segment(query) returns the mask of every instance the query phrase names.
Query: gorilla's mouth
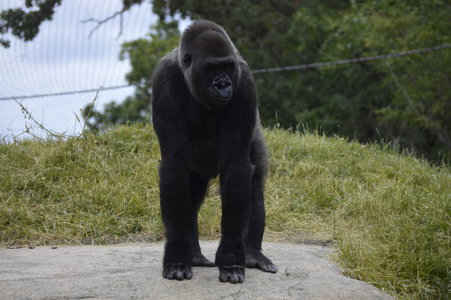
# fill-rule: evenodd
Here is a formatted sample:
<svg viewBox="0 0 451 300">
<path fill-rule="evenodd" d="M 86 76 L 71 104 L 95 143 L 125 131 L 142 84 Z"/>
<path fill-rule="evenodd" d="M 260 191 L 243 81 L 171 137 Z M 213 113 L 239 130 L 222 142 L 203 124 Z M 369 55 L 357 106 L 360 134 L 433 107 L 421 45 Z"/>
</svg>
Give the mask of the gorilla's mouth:
<svg viewBox="0 0 451 300">
<path fill-rule="evenodd" d="M 229 101 L 232 96 L 232 88 L 231 86 L 221 87 L 223 88 L 218 88 L 214 86 L 213 89 L 212 98 L 219 101 Z"/>
</svg>

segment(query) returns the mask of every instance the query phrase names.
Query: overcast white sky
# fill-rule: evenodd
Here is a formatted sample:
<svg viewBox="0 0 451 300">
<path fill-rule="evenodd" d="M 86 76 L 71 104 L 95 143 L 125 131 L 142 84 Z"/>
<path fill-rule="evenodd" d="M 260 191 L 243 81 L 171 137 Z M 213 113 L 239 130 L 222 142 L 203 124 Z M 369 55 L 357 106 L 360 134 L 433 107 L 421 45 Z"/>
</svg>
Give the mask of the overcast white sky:
<svg viewBox="0 0 451 300">
<path fill-rule="evenodd" d="M 85 0 L 72 1 L 64 0 L 61 6 L 57 7 L 54 19 L 43 23 L 37 37 L 32 41 L 26 43 L 11 36 L 5 36 L 11 40 L 11 47 L 7 49 L 0 46 L 0 98 L 8 97 L 65 92 L 115 86 L 127 84 L 125 76 L 130 70 L 129 61 L 119 61 L 120 45 L 126 41 L 131 41 L 144 36 L 149 32 L 149 28 L 158 18 L 152 14 L 150 3 L 146 1 L 123 15 L 123 34 L 118 38 L 120 30 L 120 21 L 119 17 L 104 24 L 88 38 L 89 34 L 96 24 L 81 22 L 90 18 L 103 19 L 122 9 L 122 0 L 99 1 Z M 75 113 L 80 116 L 80 110 L 94 99 L 96 92 L 66 96 L 25 99 L 22 102 L 37 120 L 47 128 L 60 133 L 65 132 L 72 134 L 79 132 L 81 127 L 76 123 Z M 24 119 L 19 105 L 12 100 L 0 100 L 0 137 L 10 137 L 24 131 L 26 124 L 32 125 L 32 121 Z M 134 87 L 100 92 L 97 107 L 102 109 L 104 104 L 113 100 L 120 101 L 133 94 Z M 24 0 L 0 0 L 0 10 L 20 7 Z M 44 137 L 42 132 L 33 126 L 35 133 Z"/>
</svg>

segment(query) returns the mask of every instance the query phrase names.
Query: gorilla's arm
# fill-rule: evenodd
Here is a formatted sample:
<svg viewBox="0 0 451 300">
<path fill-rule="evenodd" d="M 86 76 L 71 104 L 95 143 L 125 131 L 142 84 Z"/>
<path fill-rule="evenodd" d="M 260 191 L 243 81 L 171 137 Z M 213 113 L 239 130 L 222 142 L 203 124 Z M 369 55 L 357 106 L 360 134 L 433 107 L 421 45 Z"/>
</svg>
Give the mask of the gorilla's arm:
<svg viewBox="0 0 451 300">
<path fill-rule="evenodd" d="M 171 279 L 189 279 L 193 276 L 191 270 L 192 250 L 190 242 L 190 235 L 195 225 L 193 213 L 188 213 L 192 210 L 189 187 L 189 171 L 187 165 L 187 157 L 189 150 L 188 135 L 183 110 L 183 101 L 189 93 L 185 86 L 183 74 L 177 63 L 170 59 L 166 59 L 161 61 L 154 73 L 153 86 L 153 121 L 156 132 L 159 138 L 162 159 L 159 167 L 160 177 L 160 202 L 164 223 L 166 229 L 167 243 L 163 266 L 163 277 Z M 170 262 L 180 262 L 175 264 Z"/>
</svg>

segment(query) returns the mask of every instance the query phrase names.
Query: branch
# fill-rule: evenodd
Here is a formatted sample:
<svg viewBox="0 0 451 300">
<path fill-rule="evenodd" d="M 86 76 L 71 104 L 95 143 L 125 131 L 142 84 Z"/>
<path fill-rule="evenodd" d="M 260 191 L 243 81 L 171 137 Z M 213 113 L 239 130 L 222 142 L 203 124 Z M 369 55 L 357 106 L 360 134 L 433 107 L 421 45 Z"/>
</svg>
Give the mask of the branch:
<svg viewBox="0 0 451 300">
<path fill-rule="evenodd" d="M 39 122 L 35 119 L 25 106 L 14 97 L 13 96 L 13 100 L 20 106 L 23 113 L 25 117 L 31 120 L 40 128 L 45 132 L 52 137 L 59 138 L 63 137 L 63 138 L 67 136 L 64 134 L 59 134 L 47 129 Z M 32 135 L 36 138 L 38 138 L 41 140 L 43 140 L 29 132 L 29 128 L 27 126 L 27 130 L 21 134 L 26 133 L 28 133 Z"/>
<path fill-rule="evenodd" d="M 449 137 L 446 131 L 445 131 L 439 126 L 430 113 L 429 112 L 427 116 L 419 112 L 416 108 L 414 104 L 412 99 L 403 87 L 398 80 L 398 79 L 390 65 L 390 64 L 387 63 L 390 73 L 394 80 L 396 85 L 401 91 L 403 95 L 407 100 L 409 102 L 409 106 L 411 107 L 413 111 L 418 117 L 427 119 L 431 124 L 431 126 L 438 138 L 446 147 L 451 148 L 451 142 Z"/>
<path fill-rule="evenodd" d="M 123 31 L 123 14 L 131 8 L 131 6 L 124 6 L 122 10 L 118 11 L 112 15 L 102 20 L 99 20 L 92 18 L 85 20 L 82 21 L 82 23 L 93 22 L 97 23 L 97 24 L 91 31 L 88 36 L 88 38 L 91 38 L 92 34 L 101 26 L 105 23 L 117 17 L 118 16 L 120 16 L 120 29 L 119 33 L 117 37 L 118 38 L 122 35 Z"/>
<path fill-rule="evenodd" d="M 390 64 L 387 63 L 390 73 L 395 82 L 396 86 L 400 89 L 404 97 L 406 98 L 415 114 L 420 117 L 424 117 L 416 108 L 414 104 L 412 99 L 400 83 L 397 77 L 393 71 Z"/>
</svg>

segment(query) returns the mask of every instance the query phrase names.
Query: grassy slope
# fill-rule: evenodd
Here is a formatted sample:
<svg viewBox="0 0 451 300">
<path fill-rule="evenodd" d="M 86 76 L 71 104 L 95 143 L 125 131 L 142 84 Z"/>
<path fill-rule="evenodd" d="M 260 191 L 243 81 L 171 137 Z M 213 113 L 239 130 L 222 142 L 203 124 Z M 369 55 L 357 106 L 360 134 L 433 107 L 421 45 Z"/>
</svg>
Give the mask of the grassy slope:
<svg viewBox="0 0 451 300">
<path fill-rule="evenodd" d="M 450 298 L 451 281 L 451 172 L 445 168 L 434 168 L 423 162 L 410 156 L 403 156 L 379 146 L 363 145 L 337 138 L 328 138 L 312 134 L 295 134 L 277 130 L 265 130 L 270 158 L 270 173 L 266 187 L 267 223 L 266 240 L 278 241 L 335 240 L 339 253 L 336 259 L 349 275 L 372 283 L 401 298 Z M 0 146 L 0 240 L 3 245 L 95 242 L 106 243 L 138 236 L 149 240 L 162 238 L 163 232 L 158 203 L 158 173 L 159 147 L 152 128 L 138 126 L 118 127 L 101 136 L 87 135 L 80 139 L 42 142 L 32 141 Z M 211 182 L 210 194 L 200 213 L 200 232 L 203 239 L 220 238 L 220 199 L 217 193 L 218 181 Z"/>
</svg>

